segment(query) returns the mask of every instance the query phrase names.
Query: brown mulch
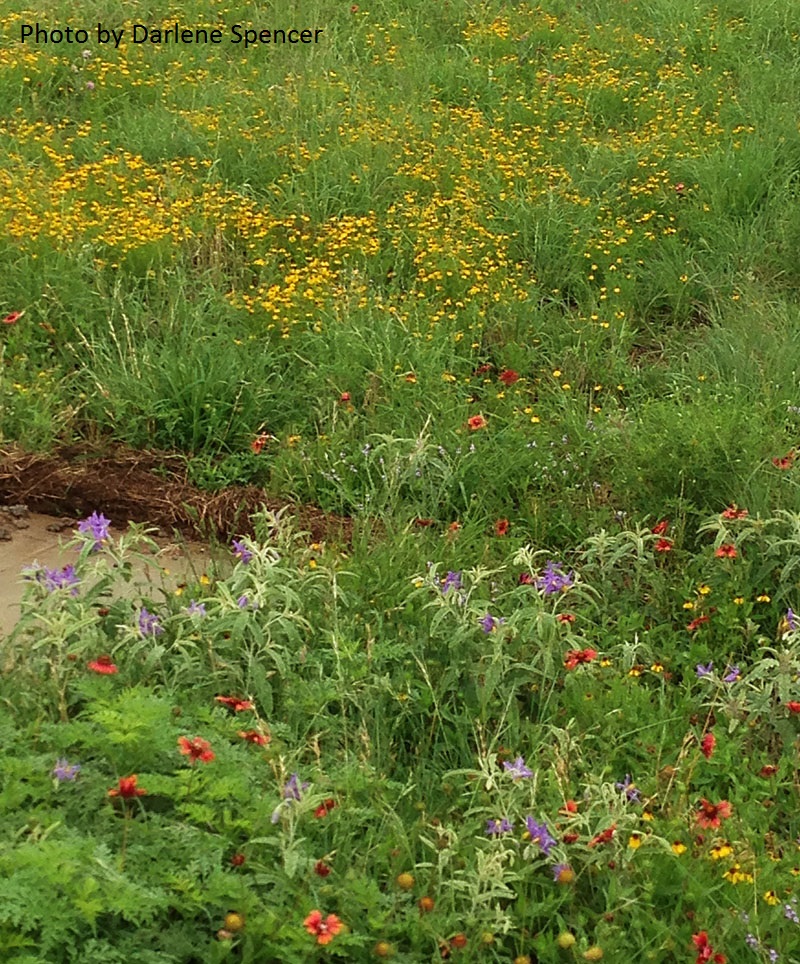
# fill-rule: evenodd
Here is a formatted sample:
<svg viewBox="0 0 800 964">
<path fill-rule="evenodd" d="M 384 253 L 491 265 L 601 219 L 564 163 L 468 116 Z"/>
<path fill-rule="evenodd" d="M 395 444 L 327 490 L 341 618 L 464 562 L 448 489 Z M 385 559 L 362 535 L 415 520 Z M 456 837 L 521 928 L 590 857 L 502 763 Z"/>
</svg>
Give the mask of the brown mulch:
<svg viewBox="0 0 800 964">
<path fill-rule="evenodd" d="M 116 526 L 125 527 L 128 521 L 148 523 L 168 531 L 176 529 L 189 536 L 204 538 L 214 536 L 227 540 L 234 536 L 254 534 L 250 516 L 264 508 L 274 512 L 286 507 L 297 529 L 308 533 L 313 541 L 351 541 L 352 519 L 324 512 L 315 506 L 295 505 L 266 497 L 263 490 L 255 486 L 234 486 L 215 492 L 201 490 L 187 481 L 186 460 L 169 454 L 132 450 L 119 446 L 98 451 L 87 445 L 65 447 L 48 454 L 26 452 L 14 446 L 0 450 L 0 503 L 27 505 L 33 512 L 84 517 L 95 511 L 101 512 Z"/>
</svg>

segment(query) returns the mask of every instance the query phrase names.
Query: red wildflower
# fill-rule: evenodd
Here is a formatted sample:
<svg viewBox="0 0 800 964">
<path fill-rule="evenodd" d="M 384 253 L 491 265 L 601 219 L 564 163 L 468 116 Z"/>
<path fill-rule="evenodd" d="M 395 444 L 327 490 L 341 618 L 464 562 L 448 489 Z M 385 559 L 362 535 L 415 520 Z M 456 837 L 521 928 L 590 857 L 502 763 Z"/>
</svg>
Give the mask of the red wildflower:
<svg viewBox="0 0 800 964">
<path fill-rule="evenodd" d="M 791 713 L 800 713 L 800 702 L 796 701 L 787 701 L 785 705 L 789 709 Z"/>
<path fill-rule="evenodd" d="M 245 863 L 246 859 L 245 855 L 241 852 L 233 854 L 230 860 L 230 864 L 235 867 L 241 866 Z"/>
<path fill-rule="evenodd" d="M 191 740 L 181 735 L 178 739 L 181 754 L 190 756 L 192 765 L 199 760 L 202 762 L 210 762 L 215 759 L 215 755 L 211 749 L 209 742 L 199 737 L 192 738 Z"/>
<path fill-rule="evenodd" d="M 494 529 L 496 536 L 501 537 L 507 535 L 510 527 L 510 522 L 506 519 L 500 519 L 495 522 Z"/>
<path fill-rule="evenodd" d="M 340 395 L 339 400 L 341 403 L 345 403 L 350 402 L 351 396 L 349 392 L 342 392 Z"/>
<path fill-rule="evenodd" d="M 458 949 L 462 949 L 467 946 L 468 940 L 466 936 L 462 933 L 458 933 L 450 939 L 450 945 L 454 948 Z"/>
<path fill-rule="evenodd" d="M 616 823 L 605 830 L 596 835 L 587 845 L 591 848 L 599 844 L 607 843 L 611 841 L 616 830 Z"/>
<path fill-rule="evenodd" d="M 664 535 L 669 527 L 669 519 L 663 519 L 656 524 L 651 530 L 652 533 L 658 535 Z"/>
<path fill-rule="evenodd" d="M 518 582 L 519 585 L 530 585 L 534 584 L 534 578 L 530 573 L 524 572 L 519 575 Z"/>
<path fill-rule="evenodd" d="M 738 509 L 735 503 L 725 509 L 721 514 L 721 518 L 728 520 L 736 520 L 745 518 L 749 515 L 749 511 L 746 509 Z"/>
<path fill-rule="evenodd" d="M 703 737 L 701 741 L 701 751 L 706 759 L 710 759 L 715 749 L 716 743 L 716 738 L 712 732 L 708 732 Z"/>
<path fill-rule="evenodd" d="M 773 458 L 772 462 L 774 466 L 782 470 L 787 470 L 791 469 L 796 456 L 795 450 L 790 450 L 784 458 L 777 457 Z"/>
<path fill-rule="evenodd" d="M 250 447 L 254 454 L 260 454 L 269 438 L 269 436 L 265 434 L 260 434 L 252 441 Z"/>
<path fill-rule="evenodd" d="M 129 799 L 145 795 L 147 791 L 136 786 L 138 778 L 136 774 L 131 776 L 120 778 L 118 782 L 118 787 L 108 790 L 108 797 L 120 797 L 123 799 Z"/>
<path fill-rule="evenodd" d="M 562 839 L 564 843 L 569 844 L 575 843 L 579 838 L 579 834 L 574 832 L 568 832 L 563 834 Z"/>
<path fill-rule="evenodd" d="M 477 375 L 484 374 L 492 370 L 495 367 L 490 363 L 485 363 L 476 368 L 474 374 Z"/>
<path fill-rule="evenodd" d="M 326 816 L 330 811 L 336 807 L 336 801 L 332 798 L 326 798 L 315 810 L 313 815 L 317 818 L 321 818 Z"/>
<path fill-rule="evenodd" d="M 574 814 L 578 812 L 578 805 L 576 801 L 570 799 L 566 801 L 564 809 L 570 814 Z"/>
<path fill-rule="evenodd" d="M 769 778 L 775 775 L 778 771 L 777 766 L 771 765 L 764 765 L 759 772 L 759 776 L 763 778 Z"/>
<path fill-rule="evenodd" d="M 589 663 L 598 656 L 597 651 L 591 648 L 587 648 L 582 650 L 571 650 L 567 652 L 564 662 L 565 668 L 569 670 L 575 669 L 579 665 Z"/>
<path fill-rule="evenodd" d="M 726 957 L 720 953 L 714 953 L 713 948 L 709 942 L 707 932 L 702 931 L 692 936 L 692 940 L 698 951 L 698 955 L 696 959 L 696 964 L 704 964 L 702 962 L 713 961 L 713 964 L 726 964 Z"/>
<path fill-rule="evenodd" d="M 738 554 L 735 546 L 731 544 L 722 544 L 715 551 L 715 556 L 719 558 L 736 558 Z"/>
<path fill-rule="evenodd" d="M 574 614 L 568 613 L 561 613 L 556 616 L 557 621 L 564 623 L 574 623 L 576 618 Z"/>
<path fill-rule="evenodd" d="M 112 675 L 118 673 L 118 667 L 114 664 L 110 655 L 101 655 L 95 660 L 88 663 L 87 667 L 94 672 L 105 675 Z"/>
<path fill-rule="evenodd" d="M 16 323 L 24 314 L 24 310 L 22 311 L 15 311 L 10 313 L 3 318 L 2 322 L 7 325 L 12 325 Z"/>
<path fill-rule="evenodd" d="M 481 413 L 476 415 L 472 416 L 467 420 L 467 424 L 470 430 L 475 431 L 485 428 L 488 424 L 487 420 Z"/>
<path fill-rule="evenodd" d="M 683 182 L 679 182 L 674 185 L 674 189 L 677 194 L 681 194 L 685 191 L 685 186 Z"/>
<path fill-rule="evenodd" d="M 498 377 L 505 385 L 510 386 L 519 380 L 520 376 L 515 370 L 507 369 L 500 373 Z"/>
<path fill-rule="evenodd" d="M 434 519 L 428 518 L 417 518 L 413 521 L 415 525 L 422 528 L 427 528 L 434 524 Z"/>
<path fill-rule="evenodd" d="M 238 731 L 237 735 L 241 738 L 247 741 L 260 746 L 267 745 L 270 741 L 270 737 L 266 735 L 262 734 L 255 730 L 251 730 L 247 731 Z"/>
<path fill-rule="evenodd" d="M 317 943 L 321 945 L 325 945 L 331 942 L 336 935 L 341 931 L 343 925 L 339 918 L 333 914 L 329 914 L 324 920 L 322 914 L 319 910 L 314 910 L 304 919 L 304 925 L 308 933 L 317 937 Z"/>
<path fill-rule="evenodd" d="M 235 712 L 239 712 L 245 710 L 253 709 L 254 705 L 251 701 L 232 696 L 216 696 L 215 700 L 227 706 Z"/>
<path fill-rule="evenodd" d="M 324 878 L 328 876 L 331 872 L 331 867 L 322 860 L 318 860 L 314 866 L 314 872 L 319 876 Z"/>
<path fill-rule="evenodd" d="M 732 816 L 731 806 L 728 801 L 722 801 L 714 805 L 704 798 L 701 798 L 700 805 L 700 809 L 697 813 L 695 819 L 699 826 L 705 829 L 719 827 L 721 819 L 726 819 Z"/>
<path fill-rule="evenodd" d="M 672 551 L 673 547 L 671 540 L 664 538 L 657 540 L 654 546 L 654 550 L 657 552 L 667 552 Z"/>
<path fill-rule="evenodd" d="M 690 622 L 687 626 L 687 631 L 692 632 L 696 631 L 699 626 L 710 621 L 710 616 L 703 614 Z"/>
</svg>

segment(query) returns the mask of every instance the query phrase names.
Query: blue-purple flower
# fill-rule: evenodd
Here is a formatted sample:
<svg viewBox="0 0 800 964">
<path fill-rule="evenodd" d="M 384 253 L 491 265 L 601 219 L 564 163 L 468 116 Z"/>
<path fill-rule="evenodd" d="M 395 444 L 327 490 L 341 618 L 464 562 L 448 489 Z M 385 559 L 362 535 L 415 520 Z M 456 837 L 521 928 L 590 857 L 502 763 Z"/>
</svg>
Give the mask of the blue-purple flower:
<svg viewBox="0 0 800 964">
<path fill-rule="evenodd" d="M 786 621 L 788 625 L 790 631 L 796 631 L 798 627 L 798 623 L 797 618 L 792 609 L 788 607 L 786 615 Z"/>
<path fill-rule="evenodd" d="M 616 789 L 625 792 L 628 801 L 632 802 L 639 801 L 640 793 L 633 782 L 630 774 L 626 774 L 623 781 L 615 783 Z"/>
<path fill-rule="evenodd" d="M 67 588 L 71 588 L 71 595 L 77 596 L 78 592 L 77 587 L 80 581 L 76 573 L 74 565 L 67 565 L 61 569 L 52 569 L 45 567 L 39 570 L 36 574 L 37 581 L 43 583 L 48 592 L 53 592 L 59 589 Z"/>
<path fill-rule="evenodd" d="M 189 606 L 185 608 L 185 612 L 189 615 L 195 615 L 206 616 L 206 608 L 204 603 L 198 603 L 193 599 L 192 599 Z"/>
<path fill-rule="evenodd" d="M 238 540 L 234 539 L 232 542 L 232 548 L 234 556 L 244 564 L 248 564 L 252 560 L 253 555 L 252 551 L 247 548 L 242 540 Z"/>
<path fill-rule="evenodd" d="M 496 836 L 513 831 L 513 823 L 506 818 L 503 818 L 499 820 L 491 819 L 487 820 L 486 834 L 489 836 Z"/>
<path fill-rule="evenodd" d="M 150 613 L 144 606 L 139 610 L 138 622 L 139 630 L 142 636 L 157 636 L 162 634 L 164 630 L 157 615 Z"/>
<path fill-rule="evenodd" d="M 738 665 L 730 666 L 730 665 L 726 667 L 726 674 L 723 678 L 723 681 L 727 683 L 732 683 L 737 681 L 742 674 Z"/>
<path fill-rule="evenodd" d="M 79 764 L 69 764 L 67 760 L 63 758 L 59 758 L 56 763 L 52 771 L 52 775 L 59 783 L 69 781 L 74 781 L 81 768 Z"/>
<path fill-rule="evenodd" d="M 548 595 L 571 588 L 573 585 L 573 580 L 574 572 L 564 573 L 562 564 L 554 562 L 551 559 L 547 564 L 542 574 L 536 581 L 537 588 Z"/>
<path fill-rule="evenodd" d="M 499 626 L 505 622 L 505 619 L 501 617 L 494 617 L 488 612 L 479 622 L 484 633 L 488 634 L 495 630 Z"/>
<path fill-rule="evenodd" d="M 298 774 L 293 772 L 284 786 L 283 791 L 284 799 L 291 800 L 300 801 L 303 793 L 310 784 L 306 781 L 300 783 Z"/>
<path fill-rule="evenodd" d="M 713 671 L 713 660 L 706 665 L 697 664 L 696 669 L 696 675 L 698 679 L 706 677 L 712 675 Z"/>
<path fill-rule="evenodd" d="M 90 533 L 94 538 L 93 552 L 99 550 L 102 546 L 103 542 L 109 538 L 109 529 L 110 521 L 101 514 L 99 515 L 95 510 L 92 515 L 79 522 L 78 531 L 82 533 Z"/>
<path fill-rule="evenodd" d="M 541 851 L 545 856 L 549 856 L 551 848 L 556 844 L 556 840 L 551 836 L 545 823 L 537 823 L 531 815 L 525 818 L 526 827 L 532 843 L 538 843 Z"/>
<path fill-rule="evenodd" d="M 442 582 L 442 594 L 445 596 L 450 589 L 457 590 L 461 588 L 462 584 L 461 572 L 448 571 Z"/>
<path fill-rule="evenodd" d="M 533 775 L 532 771 L 526 766 L 523 756 L 519 756 L 512 762 L 504 761 L 503 766 L 506 772 L 510 774 L 514 780 L 532 777 Z"/>
</svg>

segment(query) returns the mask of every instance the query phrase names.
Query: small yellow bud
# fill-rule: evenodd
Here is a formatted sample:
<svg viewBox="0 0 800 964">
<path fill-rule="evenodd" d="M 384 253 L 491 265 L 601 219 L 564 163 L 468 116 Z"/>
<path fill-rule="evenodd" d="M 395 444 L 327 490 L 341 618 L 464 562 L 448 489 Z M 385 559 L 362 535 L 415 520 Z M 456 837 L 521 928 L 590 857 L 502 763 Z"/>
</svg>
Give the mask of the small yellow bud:
<svg viewBox="0 0 800 964">
<path fill-rule="evenodd" d="M 396 883 L 399 888 L 406 891 L 410 890 L 414 887 L 415 879 L 410 873 L 405 872 L 398 875 L 396 879 Z"/>
<path fill-rule="evenodd" d="M 576 942 L 575 936 L 569 932 L 562 932 L 557 938 L 556 942 L 561 949 L 570 949 Z"/>
<path fill-rule="evenodd" d="M 583 958 L 588 961 L 600 961 L 603 957 L 603 950 L 595 944 L 582 954 Z"/>
<path fill-rule="evenodd" d="M 225 929 L 234 933 L 241 931 L 244 926 L 244 917 L 240 914 L 235 912 L 231 912 L 226 915 L 224 923 Z"/>
</svg>

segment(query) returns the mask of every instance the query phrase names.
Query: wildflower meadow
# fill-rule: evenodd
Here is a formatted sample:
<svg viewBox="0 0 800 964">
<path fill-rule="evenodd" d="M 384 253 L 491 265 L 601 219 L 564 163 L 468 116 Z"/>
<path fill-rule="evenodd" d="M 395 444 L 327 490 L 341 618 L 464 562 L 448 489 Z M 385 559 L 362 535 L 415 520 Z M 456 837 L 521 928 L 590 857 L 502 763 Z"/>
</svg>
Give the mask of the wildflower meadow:
<svg viewBox="0 0 800 964">
<path fill-rule="evenodd" d="M 253 486 L 265 498 L 258 512 L 203 530 L 215 553 L 174 590 L 139 580 L 133 563 L 153 549 L 154 527 L 130 519 L 125 472 L 98 472 L 91 501 L 69 486 L 46 495 L 75 520 L 56 568 L 28 560 L 20 619 L 0 643 L 0 960 L 21 964 L 299 964 L 311 961 L 484 964 L 800 962 L 800 268 L 800 23 L 790 0 L 593 0 L 291 3 L 34 3 L 28 9 L 0 0 L 0 493 L 10 492 L 29 454 L 84 469 L 113 452 L 121 465 L 147 452 L 153 506 L 176 477 L 205 499 Z M 301 523 L 309 506 L 321 521 L 312 535 Z"/>
</svg>

